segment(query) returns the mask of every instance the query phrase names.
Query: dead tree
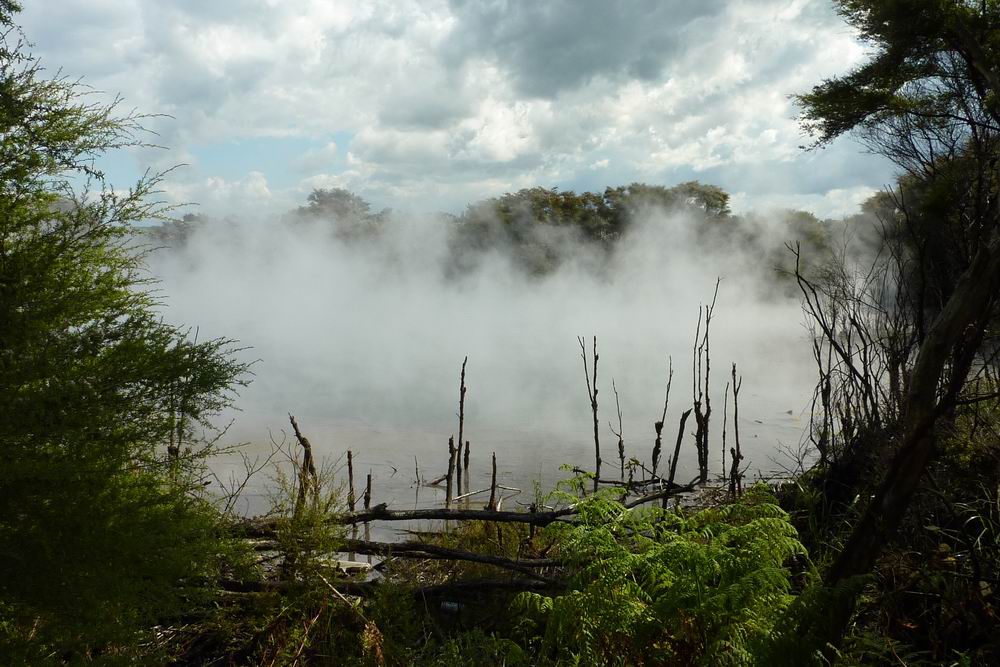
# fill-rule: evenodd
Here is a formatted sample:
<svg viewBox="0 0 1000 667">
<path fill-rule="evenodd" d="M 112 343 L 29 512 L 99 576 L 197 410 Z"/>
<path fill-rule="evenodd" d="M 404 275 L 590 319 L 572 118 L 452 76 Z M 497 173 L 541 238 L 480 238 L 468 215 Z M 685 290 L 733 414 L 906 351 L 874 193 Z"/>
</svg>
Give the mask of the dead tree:
<svg viewBox="0 0 1000 667">
<path fill-rule="evenodd" d="M 654 422 L 655 440 L 650 463 L 653 476 L 655 476 L 661 456 L 662 440 L 662 430 L 664 426 L 668 407 L 673 375 L 672 357 L 668 357 L 668 381 L 666 387 L 664 407 L 661 417 L 659 421 Z"/>
<path fill-rule="evenodd" d="M 497 474 L 496 455 L 493 451 L 492 458 L 492 474 L 490 492 L 490 497 L 486 509 L 489 511 L 497 511 Z"/>
<path fill-rule="evenodd" d="M 296 439 L 302 448 L 303 452 L 303 457 L 298 474 L 298 489 L 294 513 L 297 517 L 304 509 L 309 493 L 317 492 L 318 476 L 314 461 L 310 442 L 301 432 L 294 416 L 289 413 L 289 418 Z"/>
<path fill-rule="evenodd" d="M 742 383 L 742 377 L 737 377 L 737 365 L 733 362 L 731 371 L 732 377 L 734 413 L 733 427 L 734 431 L 734 446 L 730 450 L 732 458 L 732 466 L 730 470 L 729 481 L 729 495 L 734 498 L 739 496 L 742 492 L 742 473 L 740 467 L 743 457 L 740 446 L 738 408 L 738 396 Z"/>
<path fill-rule="evenodd" d="M 701 483 L 707 482 L 709 463 L 709 424 L 711 415 L 710 388 L 710 325 L 716 302 L 721 278 L 717 280 L 711 305 L 699 306 L 699 318 L 692 353 L 692 391 L 696 424 L 696 445 Z M 701 324 L 704 320 L 704 335 L 701 334 Z"/>
<path fill-rule="evenodd" d="M 600 452 L 598 406 L 598 393 L 597 380 L 599 356 L 597 352 L 596 336 L 593 336 L 593 354 L 592 358 L 593 384 L 591 384 L 590 372 L 588 368 L 588 361 L 586 351 L 585 341 L 584 337 L 578 337 L 584 367 L 587 392 L 593 414 L 593 428 L 595 447 L 595 468 L 594 489 L 595 493 L 598 488 L 597 480 L 600 476 L 601 465 L 602 461 Z"/>
<path fill-rule="evenodd" d="M 456 461 L 457 469 L 457 486 L 460 494 L 462 491 L 463 465 L 463 458 L 462 451 L 464 440 L 465 398 L 467 389 L 465 384 L 466 366 L 468 358 L 467 355 L 463 361 L 460 378 L 459 415 L 457 450 L 457 457 Z M 468 457 L 466 454 L 464 467 L 468 468 Z"/>
<path fill-rule="evenodd" d="M 455 472 L 456 458 L 457 453 L 455 445 L 454 436 L 450 436 L 448 443 L 448 449 L 449 455 L 447 472 L 446 477 L 446 507 L 450 507 L 453 496 L 453 481 Z"/>
<path fill-rule="evenodd" d="M 727 380 L 724 393 L 724 411 L 723 420 L 722 443 L 722 481 L 725 482 L 727 478 L 726 461 L 727 428 L 728 406 L 728 396 L 730 384 Z"/>
<path fill-rule="evenodd" d="M 352 450 L 347 450 L 348 476 L 348 495 L 347 499 L 348 503 L 348 508 L 351 512 L 355 511 L 356 498 L 354 482 L 354 474 L 353 455 Z"/>
</svg>

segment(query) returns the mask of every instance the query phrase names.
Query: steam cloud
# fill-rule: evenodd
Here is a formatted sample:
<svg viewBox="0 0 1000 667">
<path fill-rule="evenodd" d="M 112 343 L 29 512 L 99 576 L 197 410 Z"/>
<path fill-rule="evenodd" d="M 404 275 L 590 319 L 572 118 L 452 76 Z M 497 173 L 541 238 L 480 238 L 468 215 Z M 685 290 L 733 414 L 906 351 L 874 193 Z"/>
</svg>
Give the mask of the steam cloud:
<svg viewBox="0 0 1000 667">
<path fill-rule="evenodd" d="M 712 328 L 712 471 L 720 470 L 723 390 L 734 360 L 744 378 L 740 409 L 742 447 L 756 469 L 772 469 L 778 441 L 795 446 L 803 432 L 799 417 L 810 399 L 815 378 L 798 300 L 779 289 L 760 258 L 723 247 L 708 251 L 695 240 L 690 220 L 660 212 L 643 216 L 604 262 L 582 244 L 560 268 L 544 278 L 525 276 L 501 250 L 484 255 L 472 272 L 447 278 L 448 224 L 436 219 L 393 219 L 378 242 L 349 243 L 336 240 L 325 225 L 299 226 L 268 222 L 212 223 L 199 227 L 185 245 L 153 253 L 150 268 L 161 281 L 167 320 L 199 327 L 201 337 L 229 336 L 252 348 L 242 354 L 258 361 L 252 386 L 243 391 L 228 439 L 261 447 L 285 427 L 288 412 L 295 414 L 320 454 L 335 457 L 352 447 L 361 470 L 375 472 L 377 501 L 413 500 L 414 456 L 427 479 L 443 473 L 447 459 L 447 437 L 457 431 L 458 374 L 464 355 L 469 355 L 466 436 L 472 442 L 473 484 L 488 479 L 488 454 L 495 450 L 506 480 L 528 490 L 533 479 L 547 485 L 564 475 L 559 464 L 593 465 L 592 425 L 576 336 L 598 335 L 602 458 L 617 471 L 615 441 L 606 424 L 615 417 L 612 377 L 620 393 L 627 455 L 649 461 L 654 423 L 662 412 L 668 355 L 672 355 L 675 373 L 665 433 L 674 434 L 679 415 L 691 402 L 691 353 L 699 304 L 710 300 L 717 276 L 723 278 Z M 686 480 L 697 472 L 693 438 L 683 448 L 678 475 Z"/>
</svg>

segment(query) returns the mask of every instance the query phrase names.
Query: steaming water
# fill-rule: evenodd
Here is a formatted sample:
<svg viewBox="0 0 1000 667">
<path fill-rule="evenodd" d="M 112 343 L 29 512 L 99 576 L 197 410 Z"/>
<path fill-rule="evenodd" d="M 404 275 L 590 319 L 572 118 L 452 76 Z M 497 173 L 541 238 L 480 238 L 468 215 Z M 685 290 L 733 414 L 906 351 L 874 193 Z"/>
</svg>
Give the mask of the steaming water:
<svg viewBox="0 0 1000 667">
<path fill-rule="evenodd" d="M 607 422 L 617 423 L 612 377 L 620 395 L 627 455 L 649 462 L 654 424 L 662 412 L 669 355 L 675 370 L 664 436 L 664 462 L 673 447 L 679 415 L 691 405 L 691 351 L 700 304 L 711 298 L 717 275 L 723 278 L 711 334 L 712 471 L 720 472 L 724 388 L 734 361 L 743 377 L 739 423 L 741 442 L 752 472 L 768 473 L 793 464 L 778 446 L 797 447 L 814 381 L 808 345 L 798 302 L 776 294 L 754 256 L 720 250 L 709 252 L 692 241 L 686 220 L 653 215 L 620 245 L 610 266 L 600 271 L 584 246 L 573 255 L 580 257 L 544 279 L 524 277 L 500 252 L 486 257 L 476 270 L 457 279 L 445 277 L 446 226 L 438 221 L 398 221 L 379 245 L 344 244 L 325 231 L 254 222 L 208 225 L 184 247 L 156 252 L 150 266 L 161 282 L 165 318 L 199 328 L 200 337 L 227 336 L 253 348 L 240 354 L 256 360 L 254 381 L 240 399 L 226 442 L 247 442 L 247 453 L 264 453 L 288 431 L 287 413 L 294 413 L 320 459 L 342 464 L 345 450 L 353 450 L 358 488 L 371 470 L 374 502 L 401 508 L 443 503 L 444 490 L 419 486 L 415 479 L 434 480 L 446 471 L 448 437 L 458 431 L 459 370 L 468 354 L 465 436 L 471 443 L 471 490 L 489 486 L 490 454 L 496 451 L 501 484 L 524 490 L 505 503 L 531 502 L 534 481 L 546 489 L 570 474 L 559 467 L 565 464 L 593 468 L 593 429 L 576 335 L 597 335 L 600 358 L 598 373 L 603 477 L 618 475 L 616 441 Z M 691 479 L 697 466 L 692 436 L 685 437 L 677 479 Z M 268 478 L 257 477 L 242 511 L 264 510 Z M 235 458 L 215 463 L 223 475 L 239 467 Z M 728 438 L 732 445 L 731 403 Z"/>
</svg>

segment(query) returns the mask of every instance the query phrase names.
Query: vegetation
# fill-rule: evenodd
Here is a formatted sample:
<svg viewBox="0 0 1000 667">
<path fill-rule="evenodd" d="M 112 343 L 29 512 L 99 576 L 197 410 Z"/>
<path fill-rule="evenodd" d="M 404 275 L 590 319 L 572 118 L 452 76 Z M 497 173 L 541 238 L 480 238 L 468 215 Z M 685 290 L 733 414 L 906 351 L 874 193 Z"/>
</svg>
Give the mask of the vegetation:
<svg viewBox="0 0 1000 667">
<path fill-rule="evenodd" d="M 204 599 L 206 588 L 233 549 L 220 537 L 218 517 L 199 493 L 199 463 L 211 448 L 195 438 L 196 430 L 230 401 L 247 368 L 230 357 L 232 345 L 226 340 L 201 341 L 160 321 L 142 275 L 141 254 L 128 246 L 130 223 L 165 213 L 152 199 L 158 178 L 147 178 L 125 193 L 107 188 L 92 159 L 104 150 L 140 143 L 140 117 L 116 115 L 115 106 L 88 104 L 77 85 L 65 79 L 45 79 L 25 49 L 9 13 L 17 6 L 6 2 L 0 9 L 0 22 L 5 26 L 0 51 L 0 163 L 0 438 L 4 455 L 0 487 L 0 643 L 12 662 L 72 661 L 103 654 L 126 655 L 148 639 L 153 624 L 197 611 Z"/>
<path fill-rule="evenodd" d="M 204 491 L 204 459 L 214 452 L 210 418 L 230 403 L 249 372 L 228 340 L 203 341 L 158 319 L 132 226 L 170 213 L 156 201 L 157 175 L 122 193 L 109 187 L 94 162 L 103 151 L 142 144 L 142 118 L 92 103 L 72 80 L 44 78 L 13 21 L 17 3 L 0 0 L 0 447 L 0 655 L 5 663 L 459 664 L 996 664 L 1000 659 L 996 627 L 1000 604 L 1000 377 L 997 360 L 1000 302 L 1000 70 L 1000 3 L 839 0 L 840 13 L 871 44 L 871 58 L 856 70 L 800 96 L 805 122 L 820 146 L 851 131 L 904 172 L 894 188 L 867 201 L 862 215 L 880 224 L 858 247 L 834 253 L 828 224 L 799 211 L 784 217 L 797 243 L 786 267 L 812 321 L 818 377 L 810 436 L 816 459 L 799 477 L 742 491 L 738 431 L 726 488 L 680 503 L 696 486 L 673 481 L 689 409 L 683 416 L 667 479 L 638 460 L 621 460 L 619 480 L 580 470 L 552 495 L 538 492 L 528 511 L 503 509 L 495 478 L 486 510 L 470 508 L 471 493 L 449 492 L 464 463 L 451 455 L 448 507 L 405 512 L 359 502 L 351 467 L 345 493 L 291 417 L 295 440 L 277 451 L 277 500 L 267 517 L 236 518 Z M 480 202 L 453 220 L 453 254 L 465 262 L 500 245 L 527 271 L 542 275 L 567 259 L 565 247 L 608 251 L 649 208 L 684 213 L 704 242 L 767 243 L 753 216 L 733 216 L 723 190 L 691 181 L 671 188 L 639 184 L 582 194 L 535 188 Z M 342 240 L 361 243 L 376 240 L 392 219 L 345 190 L 316 190 L 288 223 L 325 224 Z M 358 538 L 357 526 L 376 521 L 447 521 L 445 528 L 392 544 Z M 352 552 L 379 556 L 378 577 L 345 573 L 336 555 Z M 694 343 L 694 360 L 708 384 L 708 311 Z M 163 238 L 182 237 L 201 221 L 193 217 L 160 227 Z M 597 341 L 586 381 L 597 425 Z M 692 407 L 707 442 L 710 408 Z"/>
</svg>

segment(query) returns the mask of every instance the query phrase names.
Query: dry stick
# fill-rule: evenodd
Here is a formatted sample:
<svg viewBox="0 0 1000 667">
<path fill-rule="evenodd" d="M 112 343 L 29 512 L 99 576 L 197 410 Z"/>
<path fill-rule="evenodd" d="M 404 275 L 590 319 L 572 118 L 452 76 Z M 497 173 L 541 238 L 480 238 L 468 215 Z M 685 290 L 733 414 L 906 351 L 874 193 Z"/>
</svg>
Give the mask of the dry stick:
<svg viewBox="0 0 1000 667">
<path fill-rule="evenodd" d="M 735 447 L 731 448 L 730 451 L 733 458 L 730 479 L 729 493 L 734 498 L 742 492 L 741 475 L 739 467 L 740 462 L 743 458 L 740 448 L 738 412 L 738 394 L 740 390 L 742 382 L 742 377 L 737 378 L 737 366 L 735 362 L 732 365 L 732 380 L 734 403 L 734 435 Z"/>
<path fill-rule="evenodd" d="M 726 469 L 726 450 L 727 428 L 728 402 L 729 382 L 727 381 L 724 394 L 724 411 L 723 420 L 722 443 L 722 482 L 726 481 L 727 472 Z"/>
<path fill-rule="evenodd" d="M 696 422 L 695 444 L 698 457 L 699 476 L 703 466 L 702 445 L 701 445 L 703 429 L 702 401 L 703 395 L 701 368 L 702 352 L 700 347 L 701 335 L 701 326 L 703 318 L 703 305 L 699 302 L 699 314 L 696 328 L 696 332 L 692 348 L 692 393 L 693 409 Z"/>
<path fill-rule="evenodd" d="M 454 498 L 455 501 L 463 500 L 480 494 L 485 493 L 491 490 L 490 488 L 484 488 L 482 489 L 468 492 Z"/>
<path fill-rule="evenodd" d="M 598 394 L 597 381 L 599 356 L 597 352 L 596 334 L 593 338 L 593 385 L 591 385 L 588 369 L 585 341 L 584 337 L 578 337 L 584 366 L 588 397 L 592 408 L 595 446 L 595 468 L 594 491 L 596 492 L 598 488 L 597 478 L 600 478 L 601 458 L 600 454 L 599 431 L 598 404 L 597 399 Z"/>
<path fill-rule="evenodd" d="M 465 384 L 466 366 L 468 358 L 467 355 L 463 361 L 460 378 L 459 422 L 457 446 L 457 457 L 456 461 L 457 471 L 457 487 L 460 494 L 462 491 L 462 479 L 463 475 L 462 464 L 462 451 L 464 440 L 464 409 L 465 397 L 467 389 Z"/>
<path fill-rule="evenodd" d="M 683 438 L 685 425 L 693 409 L 689 409 L 681 414 L 674 453 L 670 465 L 670 471 L 668 479 L 668 489 L 673 487 L 681 445 Z"/>
<path fill-rule="evenodd" d="M 613 434 L 618 438 L 618 450 L 621 470 L 620 475 L 620 480 L 624 482 L 625 456 L 623 436 L 622 413 L 620 406 L 620 402 L 614 378 L 613 379 L 613 390 L 615 394 L 617 414 L 618 414 L 619 428 L 617 433 L 609 420 L 609 428 Z"/>
<path fill-rule="evenodd" d="M 450 507 L 453 495 L 453 479 L 455 467 L 456 451 L 454 441 L 454 436 L 449 437 L 448 445 L 449 457 L 448 464 L 446 492 L 446 507 Z"/>
<path fill-rule="evenodd" d="M 363 497 L 364 505 L 365 512 L 370 511 L 372 490 L 372 474 L 371 469 L 367 475 L 366 489 Z M 370 540 L 370 526 L 368 522 L 364 522 L 364 536 L 365 540 Z M 371 558 L 369 555 L 368 563 L 371 564 Z"/>
<path fill-rule="evenodd" d="M 654 423 L 654 428 L 656 435 L 651 460 L 651 473 L 655 478 L 657 467 L 661 457 L 662 431 L 665 422 L 668 406 L 673 374 L 672 361 L 672 356 L 668 358 L 668 380 L 666 388 L 663 412 L 660 420 Z"/>
<path fill-rule="evenodd" d="M 497 500 L 496 496 L 497 488 L 497 476 L 496 455 L 493 451 L 492 458 L 492 478 L 490 490 L 490 498 L 486 507 L 487 510 L 492 511 L 497 511 Z"/>
<path fill-rule="evenodd" d="M 468 473 L 470 458 L 470 441 L 466 440 L 465 444 L 464 461 L 463 465 L 466 471 L 466 484 L 468 488 L 470 481 Z"/>
<path fill-rule="evenodd" d="M 707 481 L 709 462 L 709 430 L 711 413 L 710 390 L 710 325 L 717 299 L 721 278 L 717 278 L 712 302 L 705 310 L 705 329 L 704 340 L 705 370 L 704 382 L 705 402 L 705 411 L 703 417 L 702 445 L 703 457 L 703 469 L 701 473 L 703 483 Z"/>
<path fill-rule="evenodd" d="M 353 454 L 351 450 L 347 451 L 348 474 L 349 478 L 348 497 L 348 505 L 349 511 L 354 512 L 355 510 L 356 499 L 354 483 L 354 477 Z"/>
<path fill-rule="evenodd" d="M 348 507 L 350 512 L 356 511 L 356 500 L 354 480 L 353 452 L 349 449 L 347 453 L 349 483 L 348 496 Z M 356 539 L 357 535 L 357 526 L 353 525 L 351 531 L 351 537 Z M 352 551 L 349 555 L 349 560 L 354 561 L 355 554 Z"/>
</svg>

